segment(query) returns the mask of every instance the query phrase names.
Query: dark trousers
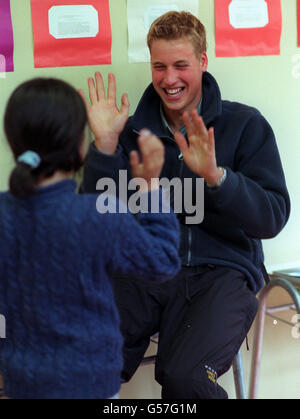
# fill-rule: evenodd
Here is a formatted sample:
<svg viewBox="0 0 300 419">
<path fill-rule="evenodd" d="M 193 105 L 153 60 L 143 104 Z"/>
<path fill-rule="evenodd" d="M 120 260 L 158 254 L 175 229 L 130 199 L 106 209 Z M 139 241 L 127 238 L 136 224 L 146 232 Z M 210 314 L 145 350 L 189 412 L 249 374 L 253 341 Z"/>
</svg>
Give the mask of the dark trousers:
<svg viewBox="0 0 300 419">
<path fill-rule="evenodd" d="M 257 309 L 257 300 L 254 294 L 249 290 L 244 274 L 231 268 L 208 265 L 201 267 L 184 267 L 174 279 L 163 283 L 154 285 L 140 280 L 125 278 L 115 278 L 115 296 L 121 318 L 121 328 L 124 338 L 124 367 L 122 377 L 125 381 L 130 380 L 140 363 L 148 346 L 150 337 L 159 331 L 159 340 L 155 371 L 155 377 L 162 387 L 162 398 L 177 398 L 208 399 L 227 398 L 227 393 L 217 382 L 217 378 L 229 369 L 254 319 Z"/>
</svg>

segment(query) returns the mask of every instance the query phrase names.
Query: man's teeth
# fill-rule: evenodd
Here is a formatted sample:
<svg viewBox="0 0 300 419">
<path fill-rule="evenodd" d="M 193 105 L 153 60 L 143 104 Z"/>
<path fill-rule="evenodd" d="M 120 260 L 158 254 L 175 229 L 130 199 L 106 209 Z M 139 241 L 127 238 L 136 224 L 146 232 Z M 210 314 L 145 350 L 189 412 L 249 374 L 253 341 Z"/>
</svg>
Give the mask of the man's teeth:
<svg viewBox="0 0 300 419">
<path fill-rule="evenodd" d="M 176 95 L 180 93 L 183 89 L 184 88 L 179 88 L 175 89 L 165 89 L 166 93 L 169 95 Z"/>
</svg>

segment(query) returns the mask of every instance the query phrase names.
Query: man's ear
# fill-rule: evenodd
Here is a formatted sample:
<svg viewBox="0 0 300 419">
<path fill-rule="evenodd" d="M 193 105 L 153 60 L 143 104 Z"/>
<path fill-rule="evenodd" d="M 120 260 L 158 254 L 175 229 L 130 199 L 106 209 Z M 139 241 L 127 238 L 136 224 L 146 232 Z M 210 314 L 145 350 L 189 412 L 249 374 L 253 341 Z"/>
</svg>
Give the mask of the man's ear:
<svg viewBox="0 0 300 419">
<path fill-rule="evenodd" d="M 208 62 L 208 58 L 206 52 L 204 52 L 201 54 L 200 61 L 201 71 L 204 72 L 207 70 Z"/>
</svg>

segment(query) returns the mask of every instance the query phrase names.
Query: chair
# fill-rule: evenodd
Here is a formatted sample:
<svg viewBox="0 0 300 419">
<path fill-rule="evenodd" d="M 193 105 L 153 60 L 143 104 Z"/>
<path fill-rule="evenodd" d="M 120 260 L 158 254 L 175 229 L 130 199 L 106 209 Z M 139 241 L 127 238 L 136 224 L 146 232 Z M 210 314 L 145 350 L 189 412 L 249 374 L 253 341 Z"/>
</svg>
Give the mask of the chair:
<svg viewBox="0 0 300 419">
<path fill-rule="evenodd" d="M 290 279 L 281 277 L 279 274 L 270 275 L 270 281 L 262 290 L 258 298 L 258 302 L 259 302 L 255 325 L 252 362 L 251 364 L 249 399 L 256 399 L 258 391 L 258 383 L 262 350 L 265 315 L 267 315 L 279 321 L 281 321 L 295 327 L 294 323 L 289 322 L 281 318 L 274 315 L 273 313 L 289 309 L 293 309 L 297 311 L 299 320 L 300 308 L 300 298 L 299 294 L 300 288 L 300 279 L 291 277 Z M 276 306 L 267 307 L 267 298 L 270 292 L 275 287 L 280 287 L 287 291 L 292 299 L 293 303 Z M 295 326 L 299 328 L 299 323 Z"/>
<path fill-rule="evenodd" d="M 245 385 L 243 365 L 241 352 L 241 348 L 235 358 L 232 365 L 235 385 L 236 397 L 238 399 L 247 399 Z M 141 365 L 145 365 L 154 364 L 156 359 L 156 355 L 150 355 L 152 356 L 147 356 L 142 359 Z M 157 339 L 158 335 L 156 335 L 150 340 L 152 341 L 156 343 L 157 343 Z"/>
</svg>

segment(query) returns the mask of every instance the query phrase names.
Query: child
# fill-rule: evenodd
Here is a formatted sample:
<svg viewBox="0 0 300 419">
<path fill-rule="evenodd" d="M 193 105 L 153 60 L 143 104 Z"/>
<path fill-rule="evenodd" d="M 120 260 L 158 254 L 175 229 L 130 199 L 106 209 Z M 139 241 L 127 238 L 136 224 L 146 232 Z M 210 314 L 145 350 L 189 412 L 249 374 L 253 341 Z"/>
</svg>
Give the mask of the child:
<svg viewBox="0 0 300 419">
<path fill-rule="evenodd" d="M 120 374 L 122 367 L 122 339 L 119 329 L 119 321 L 110 278 L 115 273 L 140 275 L 147 280 L 160 281 L 172 278 L 180 267 L 178 255 L 178 225 L 174 214 L 140 213 L 134 216 L 128 212 L 100 214 L 96 209 L 96 195 L 79 195 L 75 193 L 76 183 L 70 178 L 83 164 L 84 136 L 87 114 L 83 98 L 68 84 L 60 80 L 39 78 L 25 82 L 14 91 L 7 104 L 4 120 L 5 133 L 17 164 L 10 176 L 10 191 L 0 193 L 0 310 L 6 321 L 6 339 L 0 339 L 0 370 L 4 378 L 4 392 L 9 398 L 112 398 L 120 390 Z M 142 163 L 135 152 L 131 160 L 132 175 L 137 174 L 146 181 L 147 188 L 142 188 L 141 193 L 146 193 L 149 185 L 151 194 L 160 194 L 157 182 L 151 182 L 151 178 L 158 178 L 163 164 L 163 147 L 158 138 L 145 131 L 139 138 Z"/>
</svg>

